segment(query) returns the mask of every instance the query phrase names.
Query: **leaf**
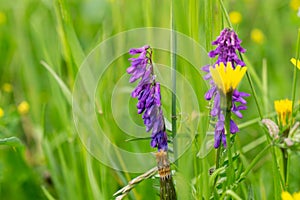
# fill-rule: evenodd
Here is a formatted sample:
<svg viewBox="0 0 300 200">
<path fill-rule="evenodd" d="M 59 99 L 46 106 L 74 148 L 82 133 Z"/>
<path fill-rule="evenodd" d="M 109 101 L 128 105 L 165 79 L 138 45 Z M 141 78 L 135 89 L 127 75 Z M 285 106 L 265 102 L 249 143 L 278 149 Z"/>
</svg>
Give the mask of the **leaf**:
<svg viewBox="0 0 300 200">
<path fill-rule="evenodd" d="M 169 120 L 168 122 L 168 119 L 164 117 L 165 125 L 167 130 L 171 132 L 172 132 L 172 124 Z"/>
<path fill-rule="evenodd" d="M 43 192 L 48 200 L 55 200 L 55 199 L 43 185 L 42 187 L 41 187 Z"/>
<path fill-rule="evenodd" d="M 0 145 L 6 145 L 16 147 L 24 146 L 23 145 L 20 139 L 16 137 L 10 137 L 8 138 L 4 138 L 0 139 Z"/>
<path fill-rule="evenodd" d="M 63 81 L 62 80 L 55 72 L 45 61 L 41 61 L 41 63 L 50 73 L 57 82 L 61 89 L 69 104 L 71 105 L 72 101 L 72 96 L 70 91 Z"/>
</svg>

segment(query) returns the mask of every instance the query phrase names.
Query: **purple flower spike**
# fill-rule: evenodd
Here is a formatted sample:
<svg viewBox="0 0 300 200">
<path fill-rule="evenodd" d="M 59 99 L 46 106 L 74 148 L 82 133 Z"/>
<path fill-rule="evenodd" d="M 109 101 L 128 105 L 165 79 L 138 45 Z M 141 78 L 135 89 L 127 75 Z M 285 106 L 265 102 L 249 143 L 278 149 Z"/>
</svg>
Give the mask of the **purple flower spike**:
<svg viewBox="0 0 300 200">
<path fill-rule="evenodd" d="M 231 62 L 233 67 L 235 68 L 236 64 L 237 65 L 245 66 L 245 63 L 241 60 L 239 58 L 236 52 L 237 51 L 241 53 L 243 53 L 247 50 L 241 47 L 241 40 L 238 38 L 236 33 L 232 30 L 228 28 L 225 28 L 221 33 L 219 37 L 214 41 L 212 43 L 213 45 L 217 45 L 217 48 L 214 50 L 209 52 L 209 57 L 213 58 L 217 56 L 218 54 L 218 58 L 216 63 L 214 64 L 218 64 L 221 62 L 225 63 L 230 62 Z"/>
<path fill-rule="evenodd" d="M 152 53 L 151 49 L 149 45 L 146 45 L 140 48 L 130 49 L 129 54 L 133 55 L 138 54 L 140 55 L 136 58 L 130 58 L 131 66 L 127 68 L 127 73 L 132 75 L 129 82 L 134 82 L 139 79 L 141 79 L 137 86 L 132 92 L 131 96 L 138 99 L 137 107 L 138 111 L 138 115 L 143 113 L 142 117 L 144 121 L 146 128 L 147 133 L 152 129 L 151 140 L 151 145 L 153 148 L 157 147 L 159 152 L 161 150 L 167 151 L 168 147 L 167 139 L 167 135 L 165 130 L 165 126 L 163 114 L 161 107 L 161 101 L 160 84 L 155 81 L 155 75 L 153 74 Z"/>
<path fill-rule="evenodd" d="M 217 61 L 211 66 L 214 68 L 216 64 L 220 64 L 222 62 L 225 64 L 231 62 L 233 69 L 238 65 L 244 68 L 245 64 L 239 57 L 238 52 L 243 54 L 246 50 L 240 46 L 242 42 L 234 31 L 226 27 L 220 34 L 215 41 L 212 42 L 212 45 L 217 45 L 216 49 L 209 52 L 209 57 L 213 58 L 218 56 Z M 214 103 L 210 114 L 212 117 L 217 118 L 217 122 L 215 128 L 215 142 L 214 147 L 219 148 L 220 144 L 223 143 L 223 146 L 226 147 L 226 142 L 224 118 L 224 114 L 220 106 L 222 101 L 220 93 L 211 77 L 209 65 L 205 65 L 202 70 L 207 73 L 204 77 L 205 80 L 209 80 L 211 87 L 205 94 L 205 99 L 209 101 L 213 99 Z M 231 112 L 234 113 L 237 117 L 242 118 L 243 114 L 239 111 L 247 109 L 247 101 L 243 98 L 251 95 L 243 92 L 239 92 L 237 89 L 232 92 L 232 103 Z M 238 127 L 235 122 L 231 118 L 230 123 L 230 133 L 234 134 L 239 131 Z"/>
</svg>

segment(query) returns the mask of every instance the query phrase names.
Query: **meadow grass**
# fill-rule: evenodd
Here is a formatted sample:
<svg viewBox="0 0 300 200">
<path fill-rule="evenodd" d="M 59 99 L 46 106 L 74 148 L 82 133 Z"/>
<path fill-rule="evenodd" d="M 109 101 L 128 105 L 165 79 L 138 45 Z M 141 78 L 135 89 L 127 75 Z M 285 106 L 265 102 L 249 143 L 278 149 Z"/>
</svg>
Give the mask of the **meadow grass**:
<svg viewBox="0 0 300 200">
<path fill-rule="evenodd" d="M 242 40 L 242 46 L 247 49 L 244 57 L 262 115 L 275 120 L 274 100 L 292 98 L 292 85 L 298 86 L 294 93 L 295 103 L 299 101 L 299 81 L 289 60 L 297 54 L 297 37 L 300 19 L 288 1 L 272 0 L 237 0 L 225 1 L 223 10 L 219 0 L 183 0 L 163 1 L 105 0 L 101 1 L 91 0 L 82 1 L 60 0 L 26 0 L 22 1 L 0 1 L 0 63 L 1 77 L 0 106 L 5 113 L 0 119 L 0 199 L 114 199 L 113 194 L 142 173 L 131 173 L 126 171 L 127 165 L 122 169 L 116 170 L 106 165 L 91 155 L 77 133 L 73 118 L 72 107 L 72 94 L 80 66 L 98 44 L 119 33 L 136 28 L 153 27 L 172 29 L 184 34 L 198 43 L 203 49 L 201 56 L 191 49 L 186 50 L 188 55 L 195 60 L 199 59 L 199 66 L 194 66 L 183 57 L 158 49 L 154 49 L 153 62 L 173 67 L 183 77 L 187 80 L 193 91 L 198 104 L 194 107 L 189 96 L 185 96 L 186 85 L 177 80 L 176 87 L 176 98 L 167 87 L 162 87 L 162 102 L 165 118 L 172 123 L 172 115 L 177 114 L 177 127 L 174 123 L 168 131 L 177 129 L 179 147 L 186 145 L 180 137 L 193 139 L 189 147 L 172 166 L 178 199 L 208 199 L 217 192 L 213 178 L 223 176 L 225 169 L 220 167 L 212 176 L 208 172 L 214 167 L 216 150 L 212 148 L 213 129 L 209 124 L 209 105 L 203 96 L 210 86 L 203 79 L 202 64 L 212 64 L 215 60 L 204 56 L 214 48 L 211 43 L 224 27 L 228 27 L 224 13 L 234 11 L 240 12 L 242 16 L 241 23 L 231 25 Z M 277 167 L 281 168 L 282 159 L 280 149 L 270 145 L 271 141 L 260 122 L 260 117 L 248 79 L 244 77 L 239 89 L 252 94 L 248 99 L 248 109 L 243 112 L 244 118 L 237 121 L 241 130 L 235 138 L 233 161 L 241 181 L 235 186 L 226 190 L 217 198 L 248 199 L 279 199 L 282 191 L 287 190 L 291 193 L 300 191 L 300 161 L 299 152 L 294 151 L 290 153 L 288 187 L 282 188 L 280 180 L 283 175 L 282 170 L 278 172 Z M 120 89 L 130 96 L 129 90 L 133 88 L 128 82 L 129 75 L 122 79 L 129 65 L 127 53 L 113 60 L 105 71 L 95 93 L 95 109 L 99 123 L 112 143 L 130 152 L 141 153 L 155 151 L 149 146 L 150 139 L 137 139 L 120 128 L 112 113 L 128 106 L 129 116 L 139 127 L 144 129 L 142 119 L 136 112 L 136 100 L 116 95 L 112 105 L 113 92 L 119 81 L 123 83 Z M 138 183 L 125 199 L 159 199 L 159 179 L 157 175 Z M 115 43 L 104 51 L 113 55 L 128 44 L 126 38 Z M 253 29 L 259 29 L 263 34 L 263 39 L 256 41 L 250 36 Z M 29 111 L 23 113 L 18 110 L 18 105 L 23 101 L 29 102 Z M 161 80 L 172 78 L 162 67 L 157 76 Z M 149 33 L 147 41 L 164 39 Z M 127 157 L 110 158 L 122 163 Z M 135 130 L 134 124 L 127 124 L 129 132 Z M 4 89 L 5 82 L 12 86 L 11 91 Z M 181 43 L 171 48 L 180 51 Z M 149 133 L 143 132 L 140 137 L 150 137 Z M 175 153 L 177 147 L 170 144 Z M 156 165 L 153 157 L 154 166 L 149 166 L 149 170 Z M 295 119 L 299 121 L 299 112 Z M 136 162 L 144 162 L 137 158 Z"/>
</svg>

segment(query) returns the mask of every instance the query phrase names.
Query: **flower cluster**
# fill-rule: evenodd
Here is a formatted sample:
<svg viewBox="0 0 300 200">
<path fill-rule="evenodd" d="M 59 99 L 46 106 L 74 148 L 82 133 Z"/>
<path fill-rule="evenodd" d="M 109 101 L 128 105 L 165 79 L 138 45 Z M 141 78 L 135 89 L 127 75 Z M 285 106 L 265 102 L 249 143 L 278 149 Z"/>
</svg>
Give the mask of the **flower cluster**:
<svg viewBox="0 0 300 200">
<path fill-rule="evenodd" d="M 209 57 L 213 58 L 218 56 L 216 63 L 212 66 L 207 65 L 201 69 L 207 73 L 204 78 L 208 81 L 210 78 L 210 83 L 211 87 L 205 95 L 205 99 L 208 100 L 214 99 L 214 104 L 210 114 L 214 117 L 217 117 L 218 120 L 215 127 L 215 140 L 214 147 L 219 148 L 221 141 L 226 148 L 225 123 L 225 110 L 221 107 L 222 102 L 227 100 L 226 96 L 230 96 L 231 101 L 229 105 L 231 112 L 235 114 L 237 117 L 241 118 L 243 117 L 240 111 L 247 109 L 245 97 L 249 96 L 249 94 L 243 92 L 239 92 L 236 88 L 246 71 L 245 63 L 238 58 L 237 52 L 244 53 L 245 49 L 241 47 L 241 41 L 233 30 L 227 28 L 222 31 L 220 35 L 216 40 L 212 42 L 213 45 L 217 45 L 217 48 L 209 53 Z M 230 121 L 230 132 L 233 134 L 239 131 L 238 127 L 232 119 Z"/>
<path fill-rule="evenodd" d="M 282 99 L 284 100 L 278 100 L 274 101 L 274 104 L 275 110 L 277 114 L 277 124 L 273 121 L 270 119 L 263 119 L 261 123 L 265 124 L 268 129 L 269 133 L 271 137 L 276 143 L 278 145 L 285 148 L 286 147 L 293 149 L 299 149 L 300 147 L 300 133 L 299 126 L 300 128 L 300 124 L 297 120 L 294 124 L 294 119 L 292 115 L 292 107 L 293 103 L 291 100 L 287 99 Z"/>
<path fill-rule="evenodd" d="M 152 136 L 151 144 L 152 148 L 157 147 L 159 151 L 162 150 L 166 151 L 168 147 L 167 140 L 167 135 L 165 130 L 165 126 L 163 114 L 161 107 L 161 103 L 160 84 L 155 80 L 155 76 L 153 72 L 152 53 L 151 49 L 149 45 L 146 45 L 140 48 L 130 49 L 129 54 L 134 55 L 139 54 L 138 58 L 130 58 L 131 66 L 127 68 L 127 73 L 131 74 L 130 83 L 134 82 L 139 79 L 141 79 L 137 86 L 132 93 L 132 97 L 138 99 L 137 107 L 139 115 L 143 113 L 143 117 L 144 123 L 146 127 L 146 131 L 149 132 L 152 128 Z"/>
</svg>

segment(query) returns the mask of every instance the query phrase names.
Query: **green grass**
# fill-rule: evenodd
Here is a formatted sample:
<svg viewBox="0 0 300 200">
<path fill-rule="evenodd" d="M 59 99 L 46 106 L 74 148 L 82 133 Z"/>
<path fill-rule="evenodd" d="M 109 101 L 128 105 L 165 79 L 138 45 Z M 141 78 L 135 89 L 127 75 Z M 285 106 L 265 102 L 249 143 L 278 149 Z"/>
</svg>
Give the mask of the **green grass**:
<svg viewBox="0 0 300 200">
<path fill-rule="evenodd" d="M 141 173 L 126 172 L 126 163 L 153 163 L 149 167 L 145 164 L 145 169 L 150 169 L 155 166 L 155 158 L 144 161 L 139 157 L 123 157 L 97 140 L 100 133 L 89 132 L 93 127 L 92 123 L 85 124 L 87 138 L 91 134 L 98 146 L 90 147 L 92 154 L 86 148 L 86 143 L 80 139 L 75 126 L 72 105 L 72 96 L 80 67 L 85 59 L 92 57 L 90 53 L 100 43 L 122 32 L 137 28 L 149 27 L 172 28 L 171 22 L 173 17 L 175 30 L 194 40 L 204 49 L 199 52 L 196 48 L 186 48 L 186 44 L 177 43 L 177 51 L 184 50 L 184 54 L 176 56 L 177 83 L 176 112 L 178 116 L 177 124 L 178 148 L 184 149 L 188 137 L 194 139 L 172 167 L 175 172 L 174 179 L 179 199 L 208 199 L 214 191 L 209 184 L 213 182 L 208 170 L 215 165 L 215 150 L 205 146 L 214 138 L 205 134 L 213 129 L 209 125 L 209 116 L 208 103 L 203 96 L 208 89 L 208 83 L 201 78 L 204 74 L 200 68 L 205 64 L 210 64 L 215 61 L 206 57 L 206 53 L 214 48 L 211 43 L 219 34 L 221 29 L 227 25 L 218 0 L 180 0 L 166 1 L 104 0 L 100 1 L 92 0 L 79 1 L 63 0 L 24 0 L 22 1 L 0 1 L 0 10 L 0 106 L 4 111 L 4 116 L 0 118 L 0 199 L 113 199 L 113 194 Z M 226 11 L 239 11 L 243 17 L 241 23 L 233 26 L 242 41 L 242 46 L 247 49 L 244 57 L 258 97 L 258 101 L 264 116 L 274 114 L 274 100 L 292 97 L 293 67 L 289 60 L 296 54 L 299 20 L 296 11 L 291 9 L 288 1 L 272 0 L 234 0 L 225 2 Z M 140 137 L 150 137 L 145 131 L 141 117 L 136 114 L 136 99 L 130 99 L 130 91 L 134 86 L 128 83 L 129 76 L 126 71 L 129 55 L 122 51 L 129 46 L 130 36 L 114 41 L 99 52 L 101 56 L 92 58 L 95 65 L 102 63 L 102 58 L 110 55 L 115 56 L 95 86 L 94 109 L 99 124 L 112 144 L 132 153 L 144 153 L 155 151 L 149 147 L 150 139 L 126 141 L 140 136 L 133 133 L 141 129 Z M 234 152 L 239 152 L 239 158 L 234 161 L 241 173 L 250 165 L 252 161 L 268 144 L 267 140 L 263 140 L 264 130 L 257 121 L 250 121 L 260 117 L 252 94 L 248 99 L 249 110 L 243 112 L 244 118 L 237 121 L 242 128 L 235 138 Z M 271 151 L 267 151 L 251 169 L 245 179 L 234 189 L 227 191 L 228 196 L 244 199 L 263 199 L 280 198 L 274 191 L 274 158 Z M 166 119 L 171 122 L 172 110 L 172 93 L 168 88 L 171 76 L 171 52 L 163 49 L 154 49 L 153 61 L 168 66 L 155 68 L 159 81 L 167 83 L 162 88 L 162 99 L 163 109 Z M 159 180 L 157 176 L 137 184 L 125 199 L 159 199 Z M 300 176 L 297 170 L 300 166 L 299 152 L 291 152 L 288 192 L 292 193 L 300 190 Z M 140 37 L 154 46 L 168 42 L 164 36 L 149 33 Z M 264 33 L 265 39 L 264 44 L 257 44 L 251 40 L 250 33 L 253 28 L 259 28 Z M 98 151 L 111 152 L 106 161 L 124 167 L 117 170 L 100 161 Z M 23 115 L 18 113 L 17 106 L 24 100 L 30 104 L 29 112 Z M 242 91 L 252 93 L 248 82 L 245 77 L 240 86 Z M 4 83 L 10 83 L 13 87 L 12 92 L 6 92 L 2 87 Z M 194 100 L 190 98 L 184 81 L 188 81 Z M 277 161 L 281 162 L 280 149 L 274 149 Z M 80 120 L 90 119 L 89 116 L 80 116 Z M 129 115 L 124 115 L 124 108 L 129 109 Z M 119 111 L 120 115 L 118 119 L 112 114 Z M 277 193 L 283 191 L 278 182 Z M 120 127 L 120 123 L 127 127 L 126 132 Z M 297 89 L 295 99 L 299 101 L 299 93 Z M 171 1 L 174 9 L 172 17 Z"/>
</svg>

